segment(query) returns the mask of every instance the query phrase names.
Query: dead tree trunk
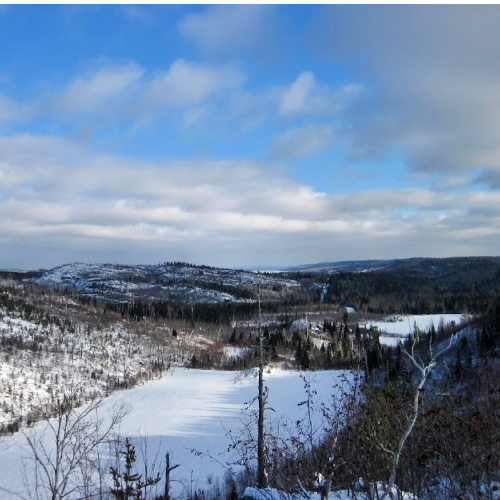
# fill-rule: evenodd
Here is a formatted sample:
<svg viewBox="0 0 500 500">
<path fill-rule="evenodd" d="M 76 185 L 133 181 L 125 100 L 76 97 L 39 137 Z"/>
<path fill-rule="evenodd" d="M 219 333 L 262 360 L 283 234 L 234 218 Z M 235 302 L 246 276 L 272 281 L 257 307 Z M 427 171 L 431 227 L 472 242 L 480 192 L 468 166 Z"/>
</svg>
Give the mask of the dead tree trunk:
<svg viewBox="0 0 500 500">
<path fill-rule="evenodd" d="M 164 500 L 170 500 L 170 472 L 174 470 L 176 468 L 181 464 L 177 464 L 173 466 L 170 465 L 170 455 L 167 451 L 166 456 L 165 477 L 164 498 Z"/>
<path fill-rule="evenodd" d="M 258 390 L 258 474 L 258 487 L 261 489 L 267 488 L 268 484 L 268 477 L 266 467 L 265 440 L 264 425 L 264 417 L 266 398 L 264 387 L 263 370 L 263 341 L 262 336 L 261 313 L 260 291 L 260 287 L 259 285 L 258 296 L 258 306 L 259 318 L 258 327 L 259 349 L 259 367 Z"/>
</svg>

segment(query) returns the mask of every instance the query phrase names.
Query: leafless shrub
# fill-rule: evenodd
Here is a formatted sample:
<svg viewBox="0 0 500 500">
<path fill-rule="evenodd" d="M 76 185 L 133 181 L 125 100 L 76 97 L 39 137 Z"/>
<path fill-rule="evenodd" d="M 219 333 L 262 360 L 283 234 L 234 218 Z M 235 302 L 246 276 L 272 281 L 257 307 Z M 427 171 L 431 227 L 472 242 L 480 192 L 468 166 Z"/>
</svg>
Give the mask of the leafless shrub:
<svg viewBox="0 0 500 500">
<path fill-rule="evenodd" d="M 50 403 L 45 414 L 45 424 L 37 426 L 25 434 L 27 445 L 27 453 L 24 458 L 24 469 L 25 481 L 31 498 L 38 500 L 59 500 L 76 496 L 88 498 L 99 493 L 102 482 L 102 469 L 100 465 L 101 447 L 109 444 L 116 439 L 116 432 L 121 421 L 129 411 L 127 407 L 120 405 L 112 408 L 107 418 L 102 415 L 102 398 L 95 398 L 81 407 L 81 391 L 75 386 L 64 389 L 63 393 L 55 397 Z"/>
</svg>

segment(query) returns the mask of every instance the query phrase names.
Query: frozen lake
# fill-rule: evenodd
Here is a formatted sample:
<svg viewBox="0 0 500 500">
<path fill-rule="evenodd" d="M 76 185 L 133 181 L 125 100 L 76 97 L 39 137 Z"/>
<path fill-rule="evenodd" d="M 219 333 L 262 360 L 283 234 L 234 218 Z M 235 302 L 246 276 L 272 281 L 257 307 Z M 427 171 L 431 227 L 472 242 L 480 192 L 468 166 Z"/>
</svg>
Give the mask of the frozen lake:
<svg viewBox="0 0 500 500">
<path fill-rule="evenodd" d="M 223 464 L 230 461 L 231 457 L 225 452 L 230 442 L 227 431 L 238 432 L 242 427 L 242 408 L 257 395 L 257 371 L 238 372 L 192 370 L 179 368 L 165 374 L 162 378 L 127 391 L 116 393 L 107 399 L 102 409 L 102 415 L 106 415 L 117 401 L 131 406 L 131 411 L 122 421 L 120 435 L 138 438 L 136 450 L 140 457 L 139 447 L 146 450 L 149 461 L 156 460 L 161 464 L 167 450 L 171 453 L 172 463 L 181 464 L 172 474 L 172 489 L 186 492 L 206 485 L 224 474 Z M 300 373 L 275 369 L 265 375 L 265 383 L 269 390 L 269 405 L 276 411 L 268 413 L 275 417 L 285 415 L 293 421 L 300 417 L 302 410 L 296 405 L 306 398 Z M 27 454 L 26 439 L 22 433 L 0 440 L 0 487 L 12 493 L 0 493 L 0 498 L 12 498 L 28 493 L 23 478 L 23 467 Z M 318 391 L 318 402 L 331 400 L 332 388 L 345 372 L 337 371 L 323 371 L 310 374 L 312 386 Z M 191 450 L 207 453 L 220 462 L 210 459 L 207 455 L 197 456 Z M 39 432 L 46 423 L 39 423 L 35 428 Z"/>
</svg>

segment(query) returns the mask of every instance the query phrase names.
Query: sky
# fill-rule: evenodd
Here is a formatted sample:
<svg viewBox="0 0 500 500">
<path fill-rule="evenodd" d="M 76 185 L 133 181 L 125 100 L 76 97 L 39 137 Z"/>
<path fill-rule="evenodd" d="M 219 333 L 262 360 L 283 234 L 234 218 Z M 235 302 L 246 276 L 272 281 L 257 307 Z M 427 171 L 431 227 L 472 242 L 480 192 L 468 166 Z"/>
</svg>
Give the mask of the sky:
<svg viewBox="0 0 500 500">
<path fill-rule="evenodd" d="M 142 264 L 181 261 L 225 267 L 285 266 L 327 261 L 429 257 L 500 255 L 500 6 L 430 5 L 84 5 L 0 5 L 0 268 L 47 268 L 74 261 Z"/>
</svg>

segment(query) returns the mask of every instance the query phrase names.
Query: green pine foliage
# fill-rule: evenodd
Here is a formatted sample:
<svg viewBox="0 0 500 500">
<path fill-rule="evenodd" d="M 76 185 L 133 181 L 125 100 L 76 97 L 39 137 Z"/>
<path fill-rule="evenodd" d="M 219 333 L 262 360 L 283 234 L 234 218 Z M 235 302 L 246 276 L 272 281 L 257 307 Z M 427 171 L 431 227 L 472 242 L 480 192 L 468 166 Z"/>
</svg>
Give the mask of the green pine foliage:
<svg viewBox="0 0 500 500">
<path fill-rule="evenodd" d="M 162 479 L 159 475 L 155 477 L 148 477 L 143 480 L 142 475 L 134 471 L 134 465 L 136 461 L 136 455 L 135 448 L 127 437 L 124 444 L 124 449 L 119 452 L 124 461 L 124 470 L 120 471 L 119 467 L 110 467 L 110 472 L 113 482 L 113 487 L 109 489 L 111 496 L 118 500 L 145 500 L 144 492 L 148 487 L 156 485 Z"/>
</svg>

